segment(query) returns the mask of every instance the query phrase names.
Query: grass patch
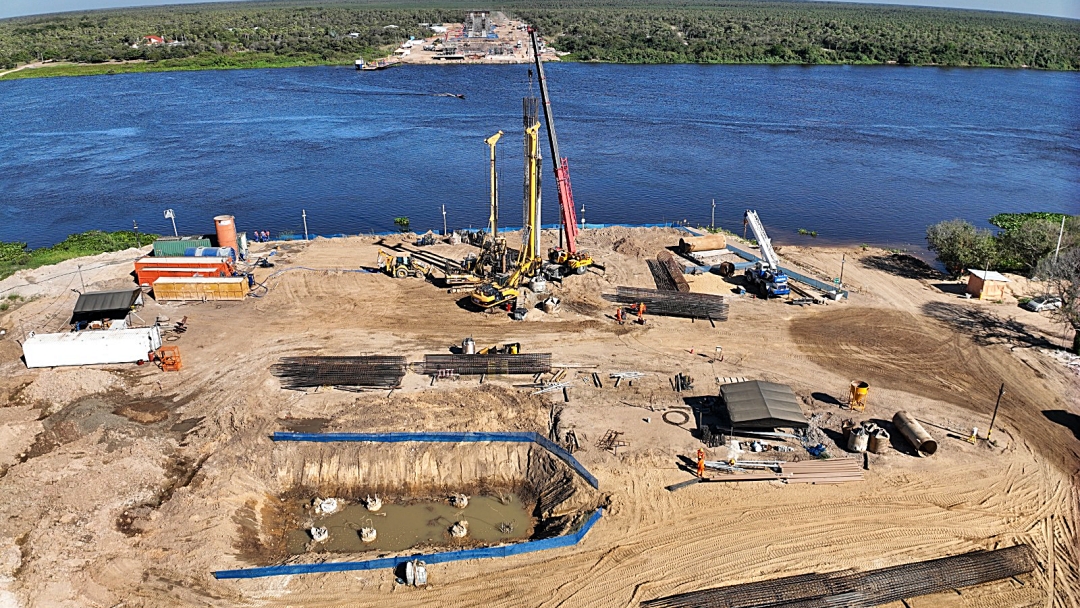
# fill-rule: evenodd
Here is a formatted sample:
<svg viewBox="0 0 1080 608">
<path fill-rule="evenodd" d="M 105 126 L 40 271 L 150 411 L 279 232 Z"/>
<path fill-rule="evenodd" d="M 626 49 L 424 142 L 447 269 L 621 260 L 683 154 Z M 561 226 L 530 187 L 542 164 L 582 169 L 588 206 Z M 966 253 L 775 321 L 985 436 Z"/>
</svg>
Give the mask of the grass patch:
<svg viewBox="0 0 1080 608">
<path fill-rule="evenodd" d="M 16 242 L 12 243 L 0 242 L 0 279 L 6 278 L 19 270 L 36 268 L 58 263 L 72 258 L 95 255 L 102 253 L 118 251 L 136 246 L 140 241 L 142 245 L 148 244 L 161 235 L 139 233 L 138 238 L 133 231 L 119 231 L 113 232 L 90 231 L 67 236 L 65 240 L 50 247 L 29 249 L 26 243 Z"/>
</svg>

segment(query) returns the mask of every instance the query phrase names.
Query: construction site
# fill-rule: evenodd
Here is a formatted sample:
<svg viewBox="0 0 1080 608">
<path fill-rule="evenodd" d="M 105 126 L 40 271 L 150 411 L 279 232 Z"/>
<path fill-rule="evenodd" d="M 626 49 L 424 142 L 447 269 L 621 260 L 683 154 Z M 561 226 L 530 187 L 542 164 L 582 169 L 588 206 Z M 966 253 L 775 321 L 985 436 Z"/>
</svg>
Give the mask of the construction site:
<svg viewBox="0 0 1080 608">
<path fill-rule="evenodd" d="M 963 297 L 965 287 L 914 256 L 868 247 L 775 247 L 755 209 L 743 213 L 745 235 L 681 227 L 584 227 L 578 220 L 567 159 L 561 156 L 542 63 L 534 62 L 541 98 L 523 98 L 521 130 L 479 140 L 490 175 L 487 225 L 483 230 L 278 240 L 246 237 L 240 216 L 216 215 L 212 234 L 162 238 L 153 245 L 22 271 L 0 282 L 0 295 L 18 294 L 0 322 L 0 606 L 706 606 L 1075 607 L 1080 605 L 1080 409 L 1080 363 L 1063 354 L 1061 328 L 1051 317 L 1019 310 L 1015 298 L 1039 288 L 1013 276 L 998 300 Z M 522 144 L 522 227 L 503 228 L 499 205 L 517 203 L 517 169 L 500 167 L 498 149 Z M 542 192 L 558 198 L 558 224 L 543 223 Z"/>
</svg>

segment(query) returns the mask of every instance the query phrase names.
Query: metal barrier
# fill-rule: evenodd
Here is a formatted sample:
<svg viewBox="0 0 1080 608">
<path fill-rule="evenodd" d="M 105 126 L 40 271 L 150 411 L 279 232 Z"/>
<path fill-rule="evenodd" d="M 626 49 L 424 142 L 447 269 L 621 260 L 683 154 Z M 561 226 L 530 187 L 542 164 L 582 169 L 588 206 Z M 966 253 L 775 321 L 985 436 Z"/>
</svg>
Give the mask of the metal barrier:
<svg viewBox="0 0 1080 608">
<path fill-rule="evenodd" d="M 385 558 L 355 562 L 328 562 L 313 564 L 295 564 L 217 571 L 213 573 L 216 579 L 240 579 L 287 575 L 352 571 L 395 568 L 401 564 L 417 559 L 421 560 L 429 564 L 476 559 L 503 557 L 569 546 L 579 543 L 602 515 L 602 510 L 598 508 L 576 532 L 566 535 L 496 547 Z"/>
<path fill-rule="evenodd" d="M 445 432 L 395 433 L 309 433 L 275 432 L 271 438 L 275 441 L 329 442 L 366 442 L 389 443 L 413 442 L 450 443 L 475 442 L 499 442 L 536 443 L 570 466 L 594 489 L 598 489 L 598 480 L 568 452 L 546 438 L 534 432 Z"/>
</svg>

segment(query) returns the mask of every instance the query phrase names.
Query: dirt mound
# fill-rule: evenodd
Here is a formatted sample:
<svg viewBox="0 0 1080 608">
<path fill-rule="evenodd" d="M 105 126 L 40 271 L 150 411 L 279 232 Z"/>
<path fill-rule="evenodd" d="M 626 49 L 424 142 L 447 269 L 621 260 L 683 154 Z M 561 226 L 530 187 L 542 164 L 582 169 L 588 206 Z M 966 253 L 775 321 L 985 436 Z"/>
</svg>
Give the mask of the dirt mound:
<svg viewBox="0 0 1080 608">
<path fill-rule="evenodd" d="M 20 396 L 28 405 L 42 405 L 48 408 L 67 404 L 89 396 L 104 393 L 122 386 L 123 382 L 118 376 L 108 371 L 91 369 L 48 369 L 43 372 L 21 392 Z"/>
<path fill-rule="evenodd" d="M 640 246 L 633 240 L 628 237 L 624 237 L 618 239 L 613 242 L 612 247 L 615 252 L 632 257 L 646 257 L 648 253 L 644 248 Z"/>
</svg>

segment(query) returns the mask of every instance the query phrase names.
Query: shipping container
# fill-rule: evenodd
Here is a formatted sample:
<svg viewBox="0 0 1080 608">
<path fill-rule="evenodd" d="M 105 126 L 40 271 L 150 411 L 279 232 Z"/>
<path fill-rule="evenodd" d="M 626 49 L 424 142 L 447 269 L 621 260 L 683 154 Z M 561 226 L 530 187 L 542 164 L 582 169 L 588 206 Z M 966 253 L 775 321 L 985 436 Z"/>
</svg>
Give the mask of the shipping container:
<svg viewBox="0 0 1080 608">
<path fill-rule="evenodd" d="M 155 326 L 148 328 L 91 330 L 53 334 L 30 334 L 23 344 L 24 357 L 27 367 L 32 368 L 127 363 L 149 360 L 149 353 L 162 346 L 159 327 Z"/>
<path fill-rule="evenodd" d="M 153 255 L 157 257 L 183 256 L 187 248 L 207 247 L 211 247 L 211 240 L 202 237 L 192 236 L 186 236 L 184 237 L 163 237 L 154 241 L 153 246 Z"/>
<path fill-rule="evenodd" d="M 243 277 L 205 278 L 166 278 L 157 279 L 153 284 L 154 298 L 158 301 L 200 301 L 223 300 L 238 301 L 244 299 L 249 291 L 247 279 Z"/>
<path fill-rule="evenodd" d="M 158 258 L 146 256 L 135 261 L 135 271 L 139 285 L 149 289 L 158 278 L 224 277 L 229 277 L 234 274 L 235 268 L 231 258 L 221 258 L 177 257 Z"/>
</svg>

